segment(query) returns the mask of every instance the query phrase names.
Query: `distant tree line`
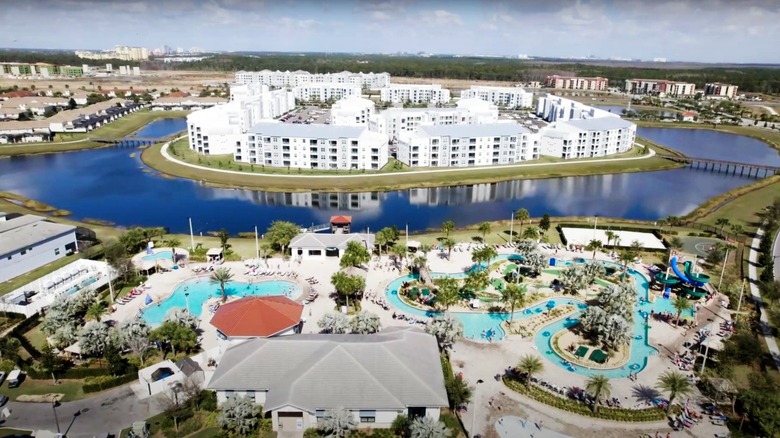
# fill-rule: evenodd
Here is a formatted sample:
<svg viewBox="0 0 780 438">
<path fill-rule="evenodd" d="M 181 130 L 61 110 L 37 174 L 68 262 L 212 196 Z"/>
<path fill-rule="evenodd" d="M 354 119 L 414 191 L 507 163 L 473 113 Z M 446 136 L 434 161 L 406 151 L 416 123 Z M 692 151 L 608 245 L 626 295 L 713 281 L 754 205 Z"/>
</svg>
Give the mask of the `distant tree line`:
<svg viewBox="0 0 780 438">
<path fill-rule="evenodd" d="M 179 63 L 172 67 L 181 70 L 225 71 L 300 70 L 322 73 L 343 71 L 388 72 L 393 76 L 525 82 L 530 81 L 542 81 L 551 74 L 586 76 L 599 76 L 608 78 L 613 86 L 622 88 L 626 79 L 635 78 L 651 78 L 683 81 L 695 83 L 698 88 L 709 82 L 723 82 L 738 85 L 743 92 L 780 93 L 780 75 L 777 69 L 752 66 L 732 66 L 721 68 L 710 67 L 700 68 L 650 68 L 600 65 L 580 63 L 562 63 L 508 59 L 421 57 L 397 57 L 373 55 L 362 56 L 311 54 L 304 56 L 275 54 L 259 56 L 231 55 L 220 55 L 193 62 Z"/>
</svg>

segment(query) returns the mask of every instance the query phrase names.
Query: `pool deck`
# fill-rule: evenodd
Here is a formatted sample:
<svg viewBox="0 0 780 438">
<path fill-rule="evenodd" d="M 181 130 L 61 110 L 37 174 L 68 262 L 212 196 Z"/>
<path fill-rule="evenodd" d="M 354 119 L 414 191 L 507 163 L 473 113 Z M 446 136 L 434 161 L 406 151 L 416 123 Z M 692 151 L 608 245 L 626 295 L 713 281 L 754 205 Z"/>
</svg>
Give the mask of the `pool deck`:
<svg viewBox="0 0 780 438">
<path fill-rule="evenodd" d="M 504 372 L 506 367 L 515 365 L 524 354 L 541 354 L 535 349 L 532 337 L 524 339 L 516 335 L 508 335 L 505 339 L 494 343 L 463 341 L 456 343 L 451 356 L 455 373 L 461 372 L 471 384 L 480 379 L 485 383 L 477 386 L 476 397 L 477 405 L 476 430 L 488 436 L 502 436 L 494 425 L 501 416 L 510 415 L 510 409 L 518 410 L 521 417 L 543 422 L 546 429 L 572 436 L 597 436 L 601 438 L 626 436 L 627 430 L 654 434 L 657 429 L 663 436 L 671 429 L 663 423 L 632 426 L 626 424 L 573 416 L 523 397 L 506 388 L 495 376 Z M 330 283 L 330 276 L 339 269 L 338 260 L 329 258 L 316 261 L 293 262 L 271 257 L 267 268 L 280 271 L 294 271 L 298 273 L 297 281 L 286 277 L 257 277 L 246 275 L 247 269 L 243 262 L 227 262 L 223 266 L 231 269 L 235 281 L 287 280 L 296 282 L 303 288 L 302 301 L 312 287 L 320 296 L 304 308 L 304 333 L 319 333 L 316 323 L 324 314 L 334 311 L 334 301 L 327 296 L 334 291 Z M 647 367 L 640 373 L 636 383 L 626 379 L 613 379 L 611 396 L 620 398 L 624 407 L 639 407 L 645 405 L 634 396 L 635 390 L 640 387 L 653 388 L 659 376 L 664 372 L 677 369 L 670 359 L 685 341 L 693 338 L 694 330 L 687 331 L 664 322 L 650 319 L 650 343 L 659 350 L 659 354 L 649 357 Z M 150 287 L 146 292 L 157 302 L 168 297 L 180 282 L 200 276 L 208 277 L 210 273 L 195 274 L 190 267 L 204 265 L 197 263 L 182 269 L 151 275 L 145 284 Z M 386 254 L 380 258 L 376 257 L 368 264 L 366 296 L 382 297 L 388 283 L 402 275 Z M 427 255 L 431 272 L 458 273 L 473 265 L 467 243 L 458 245 L 465 251 L 453 251 L 448 261 L 445 254 L 435 250 Z M 560 386 L 584 386 L 586 377 L 565 370 L 551 363 L 545 363 L 545 369 L 537 376 Z M 201 346 L 208 352 L 197 356 L 201 360 L 219 353 L 219 345 L 214 328 L 208 323 L 212 315 L 204 307 L 201 324 Z M 720 298 L 699 309 L 696 315 L 701 328 L 712 322 L 729 320 L 729 311 L 720 306 Z M 379 315 L 383 327 L 409 324 L 391 317 L 395 309 L 385 310 L 369 298 L 363 300 L 363 309 Z M 143 306 L 143 294 L 105 318 L 119 320 L 135 317 Z M 711 436 L 726 429 L 708 424 L 700 424 L 687 431 L 695 436 Z M 591 253 L 578 253 L 559 250 L 549 255 L 562 259 L 589 257 Z M 470 411 L 462 416 L 467 428 L 471 429 L 472 405 Z M 499 248 L 498 254 L 513 254 L 513 249 Z M 606 254 L 597 253 L 597 259 L 612 261 Z M 311 285 L 305 280 L 313 276 L 318 283 Z M 505 403 L 503 411 L 496 408 L 500 403 Z M 679 432 L 671 436 L 682 436 L 684 432 Z M 541 438 L 546 434 L 533 434 Z"/>
</svg>

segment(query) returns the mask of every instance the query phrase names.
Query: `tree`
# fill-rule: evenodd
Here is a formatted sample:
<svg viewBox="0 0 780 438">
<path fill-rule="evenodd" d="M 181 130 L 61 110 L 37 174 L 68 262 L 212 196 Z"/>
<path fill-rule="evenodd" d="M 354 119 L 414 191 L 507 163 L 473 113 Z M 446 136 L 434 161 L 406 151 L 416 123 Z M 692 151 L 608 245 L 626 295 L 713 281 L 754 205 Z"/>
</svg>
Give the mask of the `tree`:
<svg viewBox="0 0 780 438">
<path fill-rule="evenodd" d="M 183 327 L 187 328 L 191 330 L 197 330 L 199 323 L 199 319 L 190 313 L 186 309 L 176 308 L 172 308 L 167 314 L 164 321 L 172 322 Z"/>
<path fill-rule="evenodd" d="M 165 389 L 162 393 L 162 397 L 158 398 L 158 403 L 163 412 L 173 420 L 175 431 L 178 431 L 178 420 L 186 414 L 186 402 L 178 387 L 174 386 Z"/>
<path fill-rule="evenodd" d="M 78 340 L 80 345 L 81 353 L 86 356 L 101 357 L 109 343 L 109 335 L 107 326 L 101 322 L 95 321 L 88 321 L 79 333 Z"/>
<path fill-rule="evenodd" d="M 230 237 L 230 233 L 224 228 L 222 228 L 217 232 L 216 236 L 219 238 L 220 242 L 220 246 L 226 253 L 229 248 L 230 248 L 230 244 L 228 244 L 228 241 Z"/>
<path fill-rule="evenodd" d="M 447 253 L 447 258 L 449 261 L 451 254 L 452 250 L 456 243 L 454 239 L 447 237 L 441 241 L 442 245 L 447 248 L 448 252 Z"/>
<path fill-rule="evenodd" d="M 452 220 L 448 220 L 444 222 L 443 222 L 441 226 L 441 230 L 445 235 L 445 237 L 449 237 L 449 235 L 455 228 L 455 224 Z"/>
<path fill-rule="evenodd" d="M 292 239 L 300 233 L 300 227 L 292 222 L 282 221 L 274 221 L 266 232 L 265 237 L 267 239 L 276 247 L 280 249 L 283 256 L 286 256 L 286 249 Z"/>
<path fill-rule="evenodd" d="M 215 270 L 212 274 L 210 278 L 211 282 L 218 285 L 220 289 L 221 293 L 222 303 L 226 302 L 227 298 L 227 294 L 225 289 L 226 285 L 230 282 L 233 277 L 230 268 L 220 267 Z"/>
<path fill-rule="evenodd" d="M 411 268 L 418 273 L 428 268 L 428 260 L 426 256 L 421 254 L 411 259 Z"/>
<path fill-rule="evenodd" d="M 524 239 L 528 239 L 535 240 L 539 238 L 539 233 L 540 235 L 538 228 L 532 226 L 528 226 L 530 227 L 524 229 L 522 232 L 521 237 Z"/>
<path fill-rule="evenodd" d="M 379 248 L 379 252 L 381 256 L 382 251 L 387 245 L 396 240 L 397 236 L 393 229 L 389 227 L 385 227 L 380 230 L 376 233 L 375 237 L 375 241 Z"/>
<path fill-rule="evenodd" d="M 77 108 L 77 104 L 73 97 L 68 100 L 68 109 L 72 110 L 76 108 Z"/>
<path fill-rule="evenodd" d="M 657 387 L 669 393 L 669 399 L 666 411 L 668 413 L 670 412 L 673 402 L 677 396 L 684 396 L 693 392 L 693 386 L 689 378 L 685 375 L 676 371 L 670 371 L 662 373 L 658 380 Z"/>
<path fill-rule="evenodd" d="M 609 398 L 611 391 L 611 386 L 609 378 L 602 374 L 598 374 L 589 378 L 586 383 L 586 390 L 593 395 L 595 401 L 592 406 L 593 411 L 597 413 L 599 401 L 602 397 Z"/>
<path fill-rule="evenodd" d="M 593 240 L 590 240 L 586 247 L 586 249 L 592 251 L 592 259 L 595 260 L 596 258 L 596 251 L 602 248 L 603 244 L 601 240 L 595 239 L 591 239 Z"/>
<path fill-rule="evenodd" d="M 525 374 L 526 386 L 527 388 L 530 387 L 530 383 L 533 375 L 539 373 L 544 369 L 544 365 L 540 358 L 537 356 L 529 354 L 525 354 L 520 360 L 516 368 L 519 373 Z"/>
<path fill-rule="evenodd" d="M 7 335 L 0 338 L 0 359 L 8 360 L 17 364 L 20 358 L 19 353 L 19 349 L 22 347 L 20 342 L 17 338 Z"/>
<path fill-rule="evenodd" d="M 403 265 L 403 261 L 406 256 L 408 251 L 406 245 L 399 245 L 397 244 L 390 247 L 390 252 L 395 259 L 397 260 L 399 269 L 400 270 Z"/>
<path fill-rule="evenodd" d="M 719 227 L 718 234 L 722 236 L 723 228 L 726 226 L 730 224 L 730 220 L 728 218 L 722 217 L 721 218 L 717 218 L 715 222 L 718 227 Z"/>
<path fill-rule="evenodd" d="M 587 287 L 589 283 L 585 275 L 584 269 L 578 265 L 569 265 L 567 268 L 559 272 L 559 281 L 567 293 L 576 294 L 581 290 Z"/>
<path fill-rule="evenodd" d="M 527 286 L 524 284 L 509 283 L 501 292 L 502 296 L 501 299 L 504 304 L 509 306 L 510 312 L 510 318 L 509 323 L 511 325 L 516 307 L 524 305 L 525 295 L 527 291 Z"/>
<path fill-rule="evenodd" d="M 411 423 L 409 428 L 410 432 L 410 438 L 445 438 L 449 437 L 449 431 L 443 423 L 428 416 L 422 416 L 414 419 Z"/>
<path fill-rule="evenodd" d="M 628 250 L 622 250 L 619 254 L 618 260 L 622 263 L 624 271 L 625 270 L 627 270 L 628 266 L 629 263 L 633 262 L 636 256 L 635 255 L 632 251 Z"/>
<path fill-rule="evenodd" d="M 450 374 L 445 376 L 445 387 L 447 394 L 449 404 L 451 409 L 455 409 L 461 405 L 469 403 L 473 394 L 473 389 L 461 375 L 454 375 Z"/>
<path fill-rule="evenodd" d="M 379 332 L 381 328 L 381 324 L 380 317 L 373 313 L 366 311 L 362 311 L 354 316 L 350 322 L 351 332 L 357 334 L 370 334 Z"/>
<path fill-rule="evenodd" d="M 56 375 L 63 367 L 63 362 L 58 355 L 56 355 L 52 347 L 47 342 L 40 350 L 41 354 L 38 360 L 42 370 L 50 374 L 53 380 L 53 384 L 56 384 Z"/>
<path fill-rule="evenodd" d="M 618 235 L 614 232 L 610 230 L 604 231 L 607 238 L 607 246 L 610 246 L 610 244 L 617 236 Z"/>
<path fill-rule="evenodd" d="M 491 260 L 498 256 L 496 249 L 492 246 L 488 245 L 489 246 L 484 246 L 472 252 L 472 261 L 475 262 L 477 270 L 481 270 L 486 269 Z M 482 264 L 486 265 L 483 269 Z"/>
<path fill-rule="evenodd" d="M 531 239 L 523 239 L 518 241 L 516 247 L 516 252 L 524 257 L 525 257 L 535 251 L 537 251 L 538 246 L 537 242 Z"/>
<path fill-rule="evenodd" d="M 104 355 L 109 373 L 114 376 L 126 375 L 128 363 L 126 359 L 122 357 L 120 348 L 113 342 L 109 342 L 105 348 Z"/>
<path fill-rule="evenodd" d="M 530 218 L 530 215 L 528 210 L 524 208 L 521 208 L 516 211 L 514 215 L 514 218 L 520 222 L 520 230 L 519 234 L 522 235 L 523 228 L 524 222 Z"/>
<path fill-rule="evenodd" d="M 686 298 L 682 296 L 677 296 L 672 303 L 672 307 L 676 310 L 676 325 L 679 325 L 680 319 L 682 313 L 691 309 L 692 305 L 690 301 Z"/>
<path fill-rule="evenodd" d="M 548 264 L 548 258 L 539 251 L 535 251 L 524 257 L 523 264 L 527 266 L 531 271 L 535 275 L 539 275 L 542 271 Z"/>
<path fill-rule="evenodd" d="M 331 276 L 331 283 L 339 294 L 341 296 L 345 297 L 348 304 L 349 297 L 354 297 L 365 289 L 365 280 L 362 276 L 348 274 L 342 271 L 338 271 Z"/>
<path fill-rule="evenodd" d="M 482 238 L 483 242 L 485 241 L 486 237 L 487 234 L 491 232 L 491 227 L 492 229 L 490 222 L 485 221 L 481 223 L 480 223 L 478 227 L 478 231 L 482 234 Z"/>
<path fill-rule="evenodd" d="M 550 216 L 549 214 L 545 213 L 542 217 L 539 223 L 539 228 L 543 230 L 546 232 L 548 231 L 551 225 Z"/>
<path fill-rule="evenodd" d="M 171 321 L 164 321 L 162 324 L 150 333 L 150 339 L 158 343 L 161 347 L 165 344 L 169 344 L 174 355 L 179 351 L 188 352 L 198 345 L 196 332 L 190 328 L 183 326 Z"/>
<path fill-rule="evenodd" d="M 246 396 L 241 397 L 230 397 L 222 405 L 221 413 L 217 416 L 217 422 L 220 427 L 239 436 L 249 436 L 254 432 L 258 424 L 257 417 L 261 414 L 260 409 L 250 397 Z"/>
<path fill-rule="evenodd" d="M 435 293 L 436 303 L 446 310 L 448 310 L 450 306 L 458 302 L 459 298 L 459 282 L 457 279 L 450 277 L 442 277 L 433 280 L 434 283 L 438 288 Z"/>
<path fill-rule="evenodd" d="M 351 323 L 345 314 L 338 312 L 328 312 L 317 322 L 318 327 L 320 328 L 322 333 L 340 334 L 344 334 L 348 332 Z"/>
<path fill-rule="evenodd" d="M 86 319 L 89 320 L 100 321 L 101 317 L 107 312 L 107 309 L 104 301 L 95 301 L 89 308 L 86 313 Z"/>
<path fill-rule="evenodd" d="M 744 233 L 744 227 L 740 224 L 731 224 L 730 229 L 731 231 L 737 238 Z"/>
<path fill-rule="evenodd" d="M 143 318 L 132 318 L 123 320 L 118 327 L 118 335 L 120 343 L 138 357 L 140 363 L 142 367 L 144 366 L 145 354 L 149 350 L 150 336 L 150 329 Z"/>
<path fill-rule="evenodd" d="M 167 241 L 167 246 L 171 249 L 172 255 L 172 260 L 175 264 L 176 262 L 176 248 L 180 246 L 181 245 L 181 241 L 177 238 L 175 236 L 171 236 Z M 227 243 L 225 240 L 225 244 Z"/>
<path fill-rule="evenodd" d="M 330 438 L 344 438 L 350 435 L 352 431 L 356 429 L 358 424 L 353 413 L 350 411 L 343 408 L 337 408 L 335 409 L 327 410 L 323 416 L 322 420 L 318 421 L 318 428 Z"/>
<path fill-rule="evenodd" d="M 489 285 L 490 276 L 486 270 L 480 270 L 472 269 L 467 272 L 464 287 L 473 291 L 476 292 L 483 290 Z"/>
<path fill-rule="evenodd" d="M 340 262 L 341 268 L 356 267 L 368 262 L 371 258 L 371 255 L 365 245 L 356 241 L 349 241 L 342 255 Z"/>
<path fill-rule="evenodd" d="M 439 343 L 442 348 L 448 348 L 458 340 L 463 337 L 464 329 L 463 323 L 458 319 L 448 313 L 444 313 L 444 314 L 433 317 L 426 326 L 425 331 L 430 334 L 436 337 Z"/>
</svg>

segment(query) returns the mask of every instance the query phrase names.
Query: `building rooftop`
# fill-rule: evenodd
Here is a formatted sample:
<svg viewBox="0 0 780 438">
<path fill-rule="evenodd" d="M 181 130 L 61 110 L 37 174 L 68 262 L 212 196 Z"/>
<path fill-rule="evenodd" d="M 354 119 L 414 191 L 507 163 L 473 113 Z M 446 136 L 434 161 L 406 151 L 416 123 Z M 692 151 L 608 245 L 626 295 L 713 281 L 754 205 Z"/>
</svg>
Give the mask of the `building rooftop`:
<svg viewBox="0 0 780 438">
<path fill-rule="evenodd" d="M 351 241 L 356 241 L 360 243 L 367 243 L 369 248 L 373 248 L 375 240 L 374 234 L 362 234 L 358 233 L 342 234 L 312 233 L 301 233 L 294 237 L 290 242 L 289 247 L 294 247 L 337 248 L 342 249 L 346 248 L 347 243 Z"/>
<path fill-rule="evenodd" d="M 235 301 L 221 305 L 210 322 L 215 328 L 228 337 L 269 337 L 289 329 L 300 322 L 303 309 L 303 305 L 283 296 L 256 296 L 252 297 L 245 297 Z"/>
<path fill-rule="evenodd" d="M 194 96 L 167 96 L 156 99 L 151 103 L 156 104 L 166 104 L 164 103 L 174 104 L 190 102 L 195 103 L 225 103 L 229 100 L 226 98 L 211 96 L 204 97 Z"/>
<path fill-rule="evenodd" d="M 617 129 L 628 128 L 634 125 L 633 123 L 616 116 L 617 117 L 600 117 L 567 121 L 558 123 L 565 123 L 579 129 L 597 131 Z"/>
<path fill-rule="evenodd" d="M 305 334 L 272 338 L 256 338 L 231 347 L 225 352 L 207 388 L 218 390 L 268 390 L 264 410 L 270 411 L 283 406 L 291 405 L 310 412 L 332 408 L 399 410 L 412 406 L 446 407 L 448 403 L 437 345 L 434 337 L 412 327 L 393 327 L 371 335 Z"/>
<path fill-rule="evenodd" d="M 263 122 L 255 125 L 249 129 L 249 133 L 259 134 L 265 136 L 295 137 L 310 138 L 358 138 L 367 129 L 362 126 L 349 126 L 314 124 L 304 124 Z"/>
<path fill-rule="evenodd" d="M 16 218 L 0 222 L 0 257 L 27 247 L 31 247 L 39 243 L 71 232 L 75 232 L 76 226 L 47 222 L 43 217 L 31 215 L 26 215 Z"/>
<path fill-rule="evenodd" d="M 527 133 L 531 133 L 528 129 L 521 125 L 516 123 L 491 123 L 489 124 L 477 124 L 469 125 L 465 124 L 451 125 L 422 126 L 417 129 L 421 134 L 431 136 L 468 137 L 483 137 L 513 135 Z"/>
</svg>

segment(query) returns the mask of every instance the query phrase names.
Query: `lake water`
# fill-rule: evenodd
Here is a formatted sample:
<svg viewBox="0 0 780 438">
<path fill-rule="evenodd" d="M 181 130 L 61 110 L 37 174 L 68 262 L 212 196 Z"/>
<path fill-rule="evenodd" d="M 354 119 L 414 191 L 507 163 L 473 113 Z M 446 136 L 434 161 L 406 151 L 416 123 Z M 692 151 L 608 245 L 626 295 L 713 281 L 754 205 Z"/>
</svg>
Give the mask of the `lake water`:
<svg viewBox="0 0 780 438">
<path fill-rule="evenodd" d="M 67 153 L 0 159 L 0 189 L 17 193 L 73 212 L 72 219 L 95 218 L 107 220 L 121 226 L 166 226 L 173 232 L 188 233 L 188 217 L 192 217 L 195 233 L 225 228 L 234 233 L 252 230 L 256 224 L 262 232 L 273 220 L 282 219 L 305 225 L 324 223 L 333 215 L 353 215 L 354 229 L 378 229 L 384 226 L 408 224 L 411 231 L 438 227 L 445 219 L 463 225 L 489 220 L 509 219 L 511 211 L 525 207 L 532 215 L 621 217 L 633 219 L 652 220 L 671 215 L 684 215 L 709 198 L 754 181 L 749 178 L 688 169 L 611 175 L 510 181 L 492 184 L 365 193 L 277 193 L 236 189 L 217 189 L 189 180 L 162 177 L 145 166 L 131 148 L 108 148 Z M 664 128 L 639 128 L 639 135 L 696 156 L 780 164 L 780 158 L 771 148 L 756 140 L 713 131 Z M 139 137 L 163 137 L 184 128 L 184 120 L 157 121 L 137 133 Z"/>
</svg>

